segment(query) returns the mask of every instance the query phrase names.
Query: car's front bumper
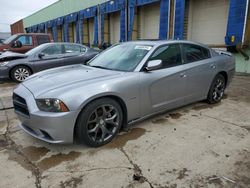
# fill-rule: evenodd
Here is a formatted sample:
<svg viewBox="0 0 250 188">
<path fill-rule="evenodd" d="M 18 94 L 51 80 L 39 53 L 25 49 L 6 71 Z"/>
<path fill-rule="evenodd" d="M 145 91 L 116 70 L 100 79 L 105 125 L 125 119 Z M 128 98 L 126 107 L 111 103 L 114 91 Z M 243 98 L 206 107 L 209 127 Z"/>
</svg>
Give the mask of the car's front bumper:
<svg viewBox="0 0 250 188">
<path fill-rule="evenodd" d="M 9 67 L 5 66 L 0 66 L 0 79 L 10 78 L 9 77 Z"/>
<path fill-rule="evenodd" d="M 36 104 L 34 97 L 30 91 L 21 84 L 13 91 L 15 95 L 26 101 L 27 111 L 21 109 L 14 101 L 14 108 L 17 115 L 21 122 L 21 127 L 24 131 L 33 136 L 44 141 L 51 143 L 72 143 L 73 141 L 74 127 L 76 120 L 78 112 L 77 111 L 73 111 L 61 113 L 57 113 L 45 112 L 39 110 Z"/>
</svg>

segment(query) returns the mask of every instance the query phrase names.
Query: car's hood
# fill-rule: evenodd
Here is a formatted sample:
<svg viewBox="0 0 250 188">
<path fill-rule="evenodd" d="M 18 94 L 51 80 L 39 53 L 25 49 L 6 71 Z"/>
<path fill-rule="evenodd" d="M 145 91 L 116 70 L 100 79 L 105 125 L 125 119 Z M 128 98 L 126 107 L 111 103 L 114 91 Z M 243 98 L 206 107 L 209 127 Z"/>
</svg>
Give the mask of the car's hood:
<svg viewBox="0 0 250 188">
<path fill-rule="evenodd" d="M 26 58 L 29 57 L 25 54 L 22 54 L 9 51 L 5 52 L 0 55 L 0 62 L 13 60 L 18 59 Z"/>
<path fill-rule="evenodd" d="M 24 82 L 22 84 L 33 93 L 34 97 L 36 98 L 53 90 L 62 89 L 62 87 L 72 86 L 76 84 L 78 84 L 76 87 L 82 86 L 95 83 L 103 80 L 112 78 L 113 77 L 117 77 L 123 73 L 121 72 L 107 70 L 81 65 L 74 65 L 72 66 L 66 66 L 58 68 L 51 69 L 46 71 L 43 71 L 32 76 Z"/>
</svg>

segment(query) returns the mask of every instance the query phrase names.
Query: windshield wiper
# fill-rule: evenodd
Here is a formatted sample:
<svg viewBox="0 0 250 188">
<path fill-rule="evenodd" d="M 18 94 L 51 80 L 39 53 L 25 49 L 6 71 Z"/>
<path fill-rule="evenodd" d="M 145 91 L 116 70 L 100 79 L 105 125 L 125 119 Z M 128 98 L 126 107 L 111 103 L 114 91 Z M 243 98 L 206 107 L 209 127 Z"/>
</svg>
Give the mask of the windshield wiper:
<svg viewBox="0 0 250 188">
<path fill-rule="evenodd" d="M 110 70 L 108 68 L 100 66 L 91 65 L 87 64 L 90 66 L 96 68 L 107 69 Z"/>
</svg>

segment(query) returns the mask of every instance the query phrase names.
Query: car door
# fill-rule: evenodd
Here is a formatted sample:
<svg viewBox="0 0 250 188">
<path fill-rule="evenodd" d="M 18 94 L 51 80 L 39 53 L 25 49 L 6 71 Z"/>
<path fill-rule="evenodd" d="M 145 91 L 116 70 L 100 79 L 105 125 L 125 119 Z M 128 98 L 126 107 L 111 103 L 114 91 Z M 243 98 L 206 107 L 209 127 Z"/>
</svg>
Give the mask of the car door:
<svg viewBox="0 0 250 188">
<path fill-rule="evenodd" d="M 211 57 L 210 50 L 201 46 L 197 45 L 184 43 L 182 46 L 184 58 L 184 63 L 186 68 L 187 82 L 187 94 L 185 99 L 185 103 L 189 103 L 205 99 L 207 96 L 210 85 L 216 73 L 216 64 Z"/>
<path fill-rule="evenodd" d="M 65 65 L 80 64 L 84 64 L 87 60 L 87 58 L 85 56 L 86 52 L 86 48 L 81 46 L 77 44 L 64 44 L 64 61 Z"/>
<path fill-rule="evenodd" d="M 61 44 L 50 44 L 50 45 L 41 50 L 37 55 L 36 53 L 36 60 L 37 61 L 33 62 L 36 72 L 37 72 L 48 69 L 57 67 L 64 66 L 64 60 L 62 56 L 63 55 L 62 46 Z"/>
<path fill-rule="evenodd" d="M 32 35 L 22 35 L 20 36 L 14 40 L 12 44 L 11 43 L 10 51 L 21 53 L 24 53 L 32 49 L 33 47 L 34 49 L 34 41 Z M 22 45 L 21 47 L 14 47 L 13 45 L 15 41 L 19 41 L 23 44 Z"/>
<path fill-rule="evenodd" d="M 155 50 L 155 51 L 149 59 L 148 61 L 153 60 L 162 60 L 162 67 L 156 70 L 150 71 L 143 71 L 140 73 L 141 97 L 141 108 L 142 116 L 166 109 L 170 109 L 182 105 L 186 92 L 186 73 L 182 63 L 182 58 L 180 46 L 179 44 L 171 44 L 162 46 Z"/>
</svg>

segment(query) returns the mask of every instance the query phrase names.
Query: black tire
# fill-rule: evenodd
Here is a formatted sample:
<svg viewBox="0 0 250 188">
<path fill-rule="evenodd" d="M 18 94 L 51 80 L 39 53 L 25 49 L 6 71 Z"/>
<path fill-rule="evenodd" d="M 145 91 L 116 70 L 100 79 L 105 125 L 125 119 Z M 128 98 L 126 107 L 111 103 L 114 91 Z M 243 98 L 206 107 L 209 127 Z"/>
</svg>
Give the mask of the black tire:
<svg viewBox="0 0 250 188">
<path fill-rule="evenodd" d="M 214 79 L 211 85 L 207 98 L 208 103 L 212 104 L 219 103 L 223 97 L 226 85 L 225 78 L 222 74 L 218 74 Z"/>
<path fill-rule="evenodd" d="M 22 82 L 29 77 L 32 73 L 29 67 L 21 65 L 19 66 L 17 66 L 12 69 L 10 73 L 11 79 L 16 82 L 20 82 L 18 83 Z"/>
<path fill-rule="evenodd" d="M 102 98 L 94 101 L 88 104 L 82 111 L 79 115 L 78 119 L 77 119 L 75 132 L 77 137 L 80 142 L 89 146 L 94 147 L 98 147 L 106 144 L 112 141 L 112 140 L 118 133 L 122 126 L 123 119 L 123 115 L 122 110 L 118 102 L 110 98 Z"/>
</svg>

